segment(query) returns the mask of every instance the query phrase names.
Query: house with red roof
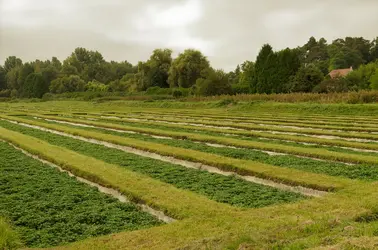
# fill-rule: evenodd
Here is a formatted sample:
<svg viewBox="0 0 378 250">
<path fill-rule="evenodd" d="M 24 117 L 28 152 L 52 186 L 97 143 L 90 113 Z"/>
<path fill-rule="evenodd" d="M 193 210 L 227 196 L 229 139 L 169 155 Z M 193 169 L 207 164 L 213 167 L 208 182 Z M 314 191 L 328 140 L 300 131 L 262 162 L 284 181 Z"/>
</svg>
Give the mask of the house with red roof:
<svg viewBox="0 0 378 250">
<path fill-rule="evenodd" d="M 332 70 L 329 74 L 332 79 L 340 77 L 346 77 L 349 73 L 353 71 L 353 67 L 349 67 L 351 68 L 343 69 Z"/>
</svg>

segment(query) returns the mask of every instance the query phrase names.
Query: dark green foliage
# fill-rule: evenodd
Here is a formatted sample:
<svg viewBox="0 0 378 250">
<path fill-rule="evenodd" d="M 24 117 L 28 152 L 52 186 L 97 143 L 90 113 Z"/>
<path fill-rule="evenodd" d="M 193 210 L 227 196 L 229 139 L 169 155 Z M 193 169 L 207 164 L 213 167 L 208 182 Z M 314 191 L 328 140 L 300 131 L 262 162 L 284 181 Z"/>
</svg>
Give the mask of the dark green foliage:
<svg viewBox="0 0 378 250">
<path fill-rule="evenodd" d="M 175 89 L 172 94 L 173 97 L 175 98 L 179 98 L 183 96 L 183 94 L 181 90 L 179 89 Z"/>
<path fill-rule="evenodd" d="M 149 70 L 150 71 L 145 73 L 149 76 L 148 83 L 148 87 L 154 87 L 167 88 L 169 87 L 168 78 L 169 70 L 171 66 L 172 60 L 172 50 L 167 49 L 161 50 L 163 49 L 157 49 L 152 52 L 153 53 L 150 58 L 147 62 Z"/>
<path fill-rule="evenodd" d="M 277 52 L 277 65 L 274 73 L 274 77 L 272 85 L 272 93 L 279 93 L 288 92 L 289 90 L 288 86 L 291 79 L 297 72 L 300 67 L 299 54 L 299 50 L 292 50 L 287 48 L 287 49 Z"/>
<path fill-rule="evenodd" d="M 28 93 L 26 92 L 30 91 L 26 88 L 28 88 L 26 80 L 27 80 L 27 78 L 35 72 L 34 67 L 33 65 L 29 63 L 26 63 L 20 67 L 19 75 L 17 80 L 19 88 L 18 90 L 21 91 L 21 95 L 27 97 L 28 97 Z"/>
<path fill-rule="evenodd" d="M 343 69 L 351 67 L 356 68 L 357 68 L 364 62 L 362 56 L 358 51 L 352 50 L 348 48 L 343 48 L 343 49 L 339 51 L 331 58 L 330 63 L 330 70 L 337 69 Z"/>
<path fill-rule="evenodd" d="M 232 94 L 246 94 L 250 93 L 251 89 L 250 91 L 250 85 L 239 84 L 235 84 L 231 86 L 232 90 Z"/>
<path fill-rule="evenodd" d="M 235 89 L 242 88 L 245 92 L 245 87 L 244 88 L 240 86 L 249 86 L 248 87 L 248 92 L 256 93 L 256 85 L 255 80 L 256 82 L 256 76 L 255 65 L 253 62 L 249 61 L 245 61 L 242 65 L 241 70 L 242 70 L 240 74 L 239 81 L 237 84 L 233 85 L 233 88 L 237 88 Z"/>
<path fill-rule="evenodd" d="M 364 65 L 362 65 L 357 69 L 353 71 L 346 76 L 346 79 L 349 83 L 351 90 L 370 89 L 372 82 L 372 78 L 375 73 L 378 72 L 378 61 L 374 62 L 372 62 L 368 64 Z"/>
<path fill-rule="evenodd" d="M 0 150 L 1 154 L 0 161 L 0 215 L 9 218 L 19 233 L 23 242 L 30 247 L 45 247 L 54 246 L 87 238 L 128 230 L 136 230 L 160 224 L 154 217 L 138 210 L 133 204 L 124 204 L 113 198 L 98 192 L 96 189 L 80 183 L 67 175 L 24 155 L 7 144 L 0 141 Z"/>
<path fill-rule="evenodd" d="M 370 61 L 374 61 L 378 60 L 378 37 L 376 38 L 371 42 L 370 55 Z"/>
<path fill-rule="evenodd" d="M 82 154 L 125 167 L 133 171 L 145 174 L 154 178 L 173 185 L 179 188 L 186 189 L 206 196 L 213 200 L 241 207 L 261 207 L 281 203 L 296 201 L 303 198 L 301 195 L 293 193 L 278 190 L 273 188 L 252 183 L 233 177 L 228 177 L 188 168 L 130 154 L 122 151 L 69 138 L 12 124 L 0 120 L 1 126 L 48 141 L 49 143 L 65 147 Z"/>
<path fill-rule="evenodd" d="M 232 71 L 227 74 L 228 80 L 231 85 L 238 84 L 240 80 L 241 73 L 241 69 L 239 65 L 238 64 L 235 70 L 236 71 Z"/>
<path fill-rule="evenodd" d="M 288 87 L 288 91 L 291 92 L 309 92 L 313 90 L 313 88 L 322 82 L 324 78 L 323 74 L 315 65 L 311 64 L 307 65 L 309 66 L 304 66 L 300 67 L 298 71 L 294 77 L 292 79 Z"/>
<path fill-rule="evenodd" d="M 22 60 L 14 56 L 10 56 L 5 60 L 4 65 L 4 69 L 7 73 L 12 70 L 12 69 L 17 67 L 22 66 Z"/>
<path fill-rule="evenodd" d="M 198 90 L 198 94 L 204 96 L 212 96 L 219 95 L 232 94 L 232 89 L 227 77 L 227 75 L 222 71 L 213 71 L 213 70 L 204 78 L 197 79 L 196 85 Z"/>
<path fill-rule="evenodd" d="M 311 37 L 308 42 L 308 43 L 303 46 L 303 50 L 305 51 L 304 62 L 307 63 L 313 63 L 321 61 L 326 61 L 330 58 L 329 57 L 327 50 L 327 41 L 323 38 L 322 38 L 318 41 L 313 37 Z"/>
<path fill-rule="evenodd" d="M 255 67 L 253 73 L 250 77 L 252 83 L 251 89 L 253 93 L 279 93 L 288 92 L 290 87 L 289 83 L 292 78 L 296 73 L 300 66 L 300 55 L 299 50 L 295 50 L 287 49 L 275 53 L 270 45 L 264 45 L 259 54 L 256 61 Z"/>
<path fill-rule="evenodd" d="M 5 89 L 7 88 L 6 73 L 5 69 L 1 66 L 0 67 L 0 91 Z"/>
<path fill-rule="evenodd" d="M 177 87 L 188 88 L 194 86 L 198 78 L 204 77 L 210 68 L 210 64 L 206 57 L 199 51 L 191 49 L 187 49 L 182 53 L 173 61 L 169 71 L 169 76 L 168 80 L 170 87 Z"/>
<path fill-rule="evenodd" d="M 77 92 L 84 91 L 85 87 L 85 83 L 79 76 L 75 75 L 71 75 L 71 76 L 55 79 L 57 80 L 52 81 L 50 86 L 50 90 L 53 94 L 54 93 Z"/>
<path fill-rule="evenodd" d="M 349 89 L 349 82 L 344 78 L 335 78 L 333 79 L 327 79 L 323 81 L 313 89 L 313 92 L 320 93 L 328 93 L 347 92 Z"/>
<path fill-rule="evenodd" d="M 42 74 L 40 73 L 31 73 L 26 79 L 23 87 L 23 91 L 22 96 L 28 98 L 42 98 L 43 95 L 48 92 L 48 86 L 44 79 Z"/>
<path fill-rule="evenodd" d="M 258 55 L 256 60 L 255 67 L 256 76 L 253 83 L 251 88 L 254 93 L 272 93 L 272 83 L 273 85 L 272 78 L 272 74 L 275 68 L 276 64 L 276 56 L 272 48 L 269 44 L 265 44 L 260 51 Z"/>
<path fill-rule="evenodd" d="M 11 95 L 11 90 L 9 89 L 3 89 L 5 90 L 0 90 L 0 97 L 10 97 Z"/>
<path fill-rule="evenodd" d="M 373 76 L 372 74 L 372 76 L 370 80 L 371 84 L 370 83 L 370 88 L 374 90 L 378 90 L 378 69 Z"/>
<path fill-rule="evenodd" d="M 147 61 L 140 61 L 137 65 L 133 65 L 126 61 L 120 62 L 111 61 L 107 62 L 103 57 L 100 52 L 88 50 L 84 48 L 76 48 L 72 54 L 61 63 L 56 57 L 46 61 L 37 60 L 32 62 L 23 64 L 20 58 L 13 56 L 7 58 L 0 72 L 0 89 L 9 89 L 12 97 L 26 97 L 30 95 L 24 93 L 23 86 L 28 76 L 33 73 L 42 73 L 45 83 L 49 87 L 54 80 L 54 85 L 51 89 L 51 93 L 62 93 L 76 91 L 93 91 L 93 88 L 64 87 L 72 76 L 82 80 L 85 85 L 91 82 L 99 82 L 107 86 L 101 86 L 100 91 L 113 92 L 126 92 L 130 94 L 149 95 L 148 89 L 156 87 L 163 88 L 171 88 L 170 97 L 174 88 L 191 89 L 190 96 L 201 95 L 238 94 L 259 93 L 266 94 L 296 92 L 310 92 L 322 82 L 321 75 L 326 76 L 333 70 L 353 67 L 354 71 L 378 59 L 378 38 L 370 41 L 360 37 L 347 37 L 343 39 L 337 39 L 328 44 L 324 38 L 311 37 L 306 44 L 300 47 L 275 52 L 269 44 L 265 44 L 260 51 L 255 61 L 247 61 L 237 66 L 235 70 L 225 73 L 228 84 L 224 84 L 223 75 L 219 85 L 219 79 L 215 80 L 209 61 L 199 50 L 187 49 L 176 58 L 172 60 L 172 49 L 155 49 Z M 349 80 L 347 91 L 354 91 L 376 89 L 376 85 L 371 86 L 370 78 L 353 75 Z M 324 85 L 316 89 L 324 89 Z"/>
</svg>

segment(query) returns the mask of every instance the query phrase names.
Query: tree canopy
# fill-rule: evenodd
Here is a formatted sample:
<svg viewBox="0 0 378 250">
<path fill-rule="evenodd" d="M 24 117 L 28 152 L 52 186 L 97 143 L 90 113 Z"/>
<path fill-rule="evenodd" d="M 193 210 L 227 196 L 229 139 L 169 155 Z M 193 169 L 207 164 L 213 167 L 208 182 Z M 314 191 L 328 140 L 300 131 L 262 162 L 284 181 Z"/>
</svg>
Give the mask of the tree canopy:
<svg viewBox="0 0 378 250">
<path fill-rule="evenodd" d="M 47 92 L 58 94 L 68 92 L 122 92 L 126 93 L 141 92 L 146 94 L 155 93 L 170 93 L 178 97 L 189 94 L 196 95 L 217 95 L 226 94 L 308 92 L 315 91 L 348 91 L 377 89 L 378 67 L 378 37 L 370 41 L 361 37 L 349 37 L 337 39 L 329 43 L 326 39 L 311 37 L 304 45 L 294 48 L 285 48 L 281 50 L 276 50 L 269 44 L 264 44 L 255 59 L 251 58 L 237 65 L 234 70 L 227 72 L 213 68 L 208 58 L 200 51 L 193 49 L 187 49 L 174 58 L 172 49 L 155 49 L 146 61 L 141 61 L 134 65 L 126 60 L 119 62 L 106 60 L 100 52 L 79 47 L 74 50 L 68 57 L 61 62 L 57 57 L 53 57 L 49 60 L 37 60 L 29 62 L 24 62 L 16 56 L 10 56 L 4 60 L 4 65 L 0 65 L 0 97 L 40 98 Z M 329 73 L 333 70 L 350 68 L 354 70 L 342 79 L 331 79 Z M 165 89 L 170 91 L 158 91 Z"/>
</svg>

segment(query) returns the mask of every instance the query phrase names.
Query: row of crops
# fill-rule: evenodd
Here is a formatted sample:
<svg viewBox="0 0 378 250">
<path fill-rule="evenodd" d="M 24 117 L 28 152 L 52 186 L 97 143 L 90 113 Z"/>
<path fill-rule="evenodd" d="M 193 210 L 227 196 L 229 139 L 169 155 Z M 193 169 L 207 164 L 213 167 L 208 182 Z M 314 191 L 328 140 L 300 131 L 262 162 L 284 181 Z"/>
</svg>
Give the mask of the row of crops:
<svg viewBox="0 0 378 250">
<path fill-rule="evenodd" d="M 304 116 L 287 115 L 278 117 L 268 114 L 254 115 L 211 114 L 189 111 L 172 111 L 151 110 L 140 112 L 27 112 L 21 109 L 0 116 L 0 173 L 0 218 L 4 218 L 19 236 L 21 244 L 28 247 L 51 247 L 108 234 L 145 229 L 154 230 L 166 224 L 153 213 L 141 209 L 141 204 L 145 204 L 177 220 L 168 226 L 174 227 L 188 220 L 201 218 L 206 220 L 228 213 L 242 214 L 261 209 L 296 206 L 327 197 L 356 185 L 369 183 L 378 180 L 378 120 L 367 120 L 363 118 Z M 132 202 L 124 203 L 59 171 L 24 154 L 12 145 L 57 165 L 84 179 L 118 190 Z"/>
</svg>

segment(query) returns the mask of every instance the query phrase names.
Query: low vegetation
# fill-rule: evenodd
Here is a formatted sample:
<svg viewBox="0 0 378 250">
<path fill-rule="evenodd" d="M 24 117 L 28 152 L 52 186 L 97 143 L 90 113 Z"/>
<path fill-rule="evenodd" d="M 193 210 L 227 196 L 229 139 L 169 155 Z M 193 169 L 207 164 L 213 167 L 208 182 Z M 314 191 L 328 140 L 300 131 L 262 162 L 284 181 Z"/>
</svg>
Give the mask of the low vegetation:
<svg viewBox="0 0 378 250">
<path fill-rule="evenodd" d="M 92 182 L 118 190 L 133 203 L 123 204 L 26 155 L 4 142 L 0 144 L 0 248 L 47 247 L 54 249 L 276 249 L 374 248 L 378 228 L 377 215 L 378 152 L 372 151 L 378 144 L 374 133 L 378 111 L 377 105 L 323 104 L 308 103 L 298 104 L 258 102 L 240 102 L 231 100 L 193 103 L 178 100 L 162 102 L 141 101 L 91 102 L 61 101 L 0 103 L 0 139 L 5 141 Z M 151 215 L 140 211 L 134 203 L 144 204 L 174 219 L 173 223 L 164 224 Z M 230 172 L 230 176 L 207 172 L 208 168 L 203 163 Z M 278 127 L 287 125 L 295 126 L 278 132 L 298 134 L 276 134 Z M 91 81 L 90 89 L 107 87 Z M 243 130 L 231 129 L 229 125 L 244 126 Z M 209 127 L 195 126 L 194 123 L 209 123 Z M 258 131 L 253 126 L 266 127 L 265 131 Z M 210 84 L 205 78 L 200 84 Z M 80 124 L 94 127 L 79 127 Z"/>
<path fill-rule="evenodd" d="M 296 201 L 304 197 L 300 195 L 288 192 L 284 192 L 277 189 L 252 183 L 233 177 L 228 177 L 188 168 L 138 156 L 115 149 L 107 148 L 104 146 L 94 144 L 41 131 L 12 124 L 6 124 L 0 121 L 1 126 L 28 135 L 44 140 L 51 144 L 61 146 L 82 154 L 91 157 L 107 162 L 111 164 L 118 165 L 169 184 L 181 189 L 185 189 L 208 197 L 213 200 L 240 207 L 259 207 L 268 206 L 274 204 Z"/>
<path fill-rule="evenodd" d="M 79 183 L 74 179 L 23 154 L 4 142 L 0 142 L 0 147 L 2 154 L 0 161 L 0 181 L 1 185 L 0 194 L 0 216 L 6 217 L 12 222 L 22 241 L 27 247 L 43 247 L 54 246 L 88 238 L 122 231 L 142 229 L 162 224 L 151 215 L 140 211 L 132 204 L 124 204 L 115 199 L 100 193 L 95 189 Z M 3 244 L 12 244 L 13 239 L 5 235 L 9 239 Z M 9 229 L 4 229 L 3 234 L 9 234 Z"/>
<path fill-rule="evenodd" d="M 0 218 L 0 249 L 15 249 L 21 246 L 22 246 L 19 236 L 13 229 L 10 225 L 4 218 Z"/>
</svg>

